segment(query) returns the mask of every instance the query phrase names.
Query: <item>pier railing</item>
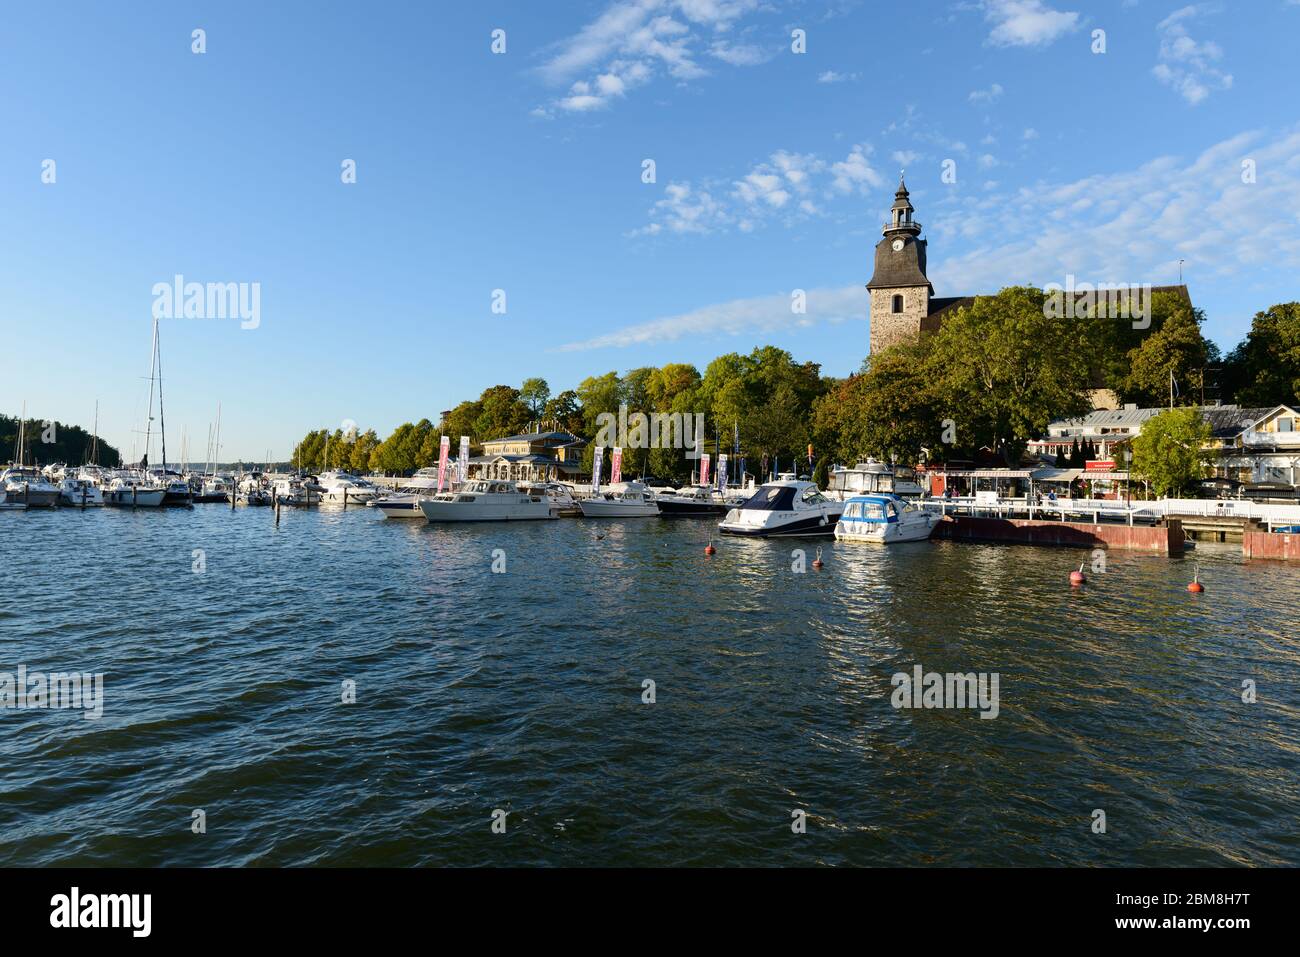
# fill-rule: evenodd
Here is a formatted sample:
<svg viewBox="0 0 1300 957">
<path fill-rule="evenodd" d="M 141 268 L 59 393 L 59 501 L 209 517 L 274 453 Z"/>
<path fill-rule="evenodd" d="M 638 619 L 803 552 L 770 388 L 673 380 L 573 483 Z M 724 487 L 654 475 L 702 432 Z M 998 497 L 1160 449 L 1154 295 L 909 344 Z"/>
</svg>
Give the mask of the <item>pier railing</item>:
<svg viewBox="0 0 1300 957">
<path fill-rule="evenodd" d="M 1300 505 L 1271 504 L 1232 500 L 1186 499 L 1138 500 L 1128 502 L 1111 499 L 1081 499 L 1060 498 L 1053 502 L 1045 499 L 1032 503 L 1024 497 L 999 498 L 995 502 L 977 501 L 971 495 L 950 498 L 931 498 L 920 502 L 924 507 L 944 513 L 997 517 L 1015 516 L 1048 520 L 1056 518 L 1062 521 L 1083 520 L 1098 523 L 1102 521 L 1143 522 L 1154 522 L 1169 518 L 1193 517 L 1214 518 L 1235 518 L 1258 521 L 1269 526 L 1300 524 Z"/>
</svg>

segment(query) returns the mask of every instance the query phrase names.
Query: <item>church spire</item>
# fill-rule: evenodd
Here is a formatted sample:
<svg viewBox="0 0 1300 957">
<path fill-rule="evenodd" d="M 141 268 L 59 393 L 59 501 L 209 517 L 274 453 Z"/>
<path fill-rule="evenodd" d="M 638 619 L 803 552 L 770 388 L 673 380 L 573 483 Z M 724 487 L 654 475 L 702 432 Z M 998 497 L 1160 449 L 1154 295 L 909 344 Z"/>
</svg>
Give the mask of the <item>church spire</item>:
<svg viewBox="0 0 1300 957">
<path fill-rule="evenodd" d="M 921 224 L 913 220 L 914 209 L 910 201 L 909 192 L 906 187 L 904 176 L 905 171 L 900 170 L 900 179 L 894 202 L 890 212 L 891 217 L 890 222 L 884 224 L 882 232 L 887 237 L 908 235 L 914 237 L 921 233 Z"/>
</svg>

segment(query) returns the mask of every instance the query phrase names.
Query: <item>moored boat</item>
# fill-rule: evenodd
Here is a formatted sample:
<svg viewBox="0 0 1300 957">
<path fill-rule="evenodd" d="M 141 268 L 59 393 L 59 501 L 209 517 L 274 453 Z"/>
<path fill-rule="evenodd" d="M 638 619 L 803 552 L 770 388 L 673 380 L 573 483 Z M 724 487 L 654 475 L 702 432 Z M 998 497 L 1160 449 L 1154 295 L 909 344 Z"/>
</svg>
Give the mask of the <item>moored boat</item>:
<svg viewBox="0 0 1300 957">
<path fill-rule="evenodd" d="M 57 506 L 59 498 L 59 489 L 45 478 L 40 471 L 34 468 L 19 466 L 13 466 L 0 473 L 0 488 L 6 492 L 6 500 L 11 503 L 21 503 L 28 508 L 44 508 Z"/>
<path fill-rule="evenodd" d="M 323 472 L 319 477 L 318 482 L 322 489 L 320 500 L 322 504 L 362 505 L 380 497 L 380 491 L 368 481 L 342 470 Z"/>
<path fill-rule="evenodd" d="M 843 512 L 833 531 L 837 540 L 887 544 L 928 539 L 940 517 L 934 513 L 915 506 L 897 495 L 875 494 L 851 497 L 845 504 Z"/>
<path fill-rule="evenodd" d="M 659 515 L 659 507 L 648 487 L 638 482 L 620 482 L 610 486 L 590 498 L 579 500 L 579 505 L 584 517 L 647 517 Z"/>
<path fill-rule="evenodd" d="M 673 493 L 656 495 L 655 499 L 658 504 L 661 514 L 667 517 L 705 517 L 725 514 L 728 510 L 727 502 L 710 486 L 696 486 L 681 489 Z"/>
<path fill-rule="evenodd" d="M 488 521 L 538 520 L 556 518 L 544 496 L 525 493 L 513 481 L 499 480 L 472 480 L 456 491 L 439 493 L 419 501 L 420 510 L 430 522 Z"/>
<path fill-rule="evenodd" d="M 832 535 L 843 510 L 843 503 L 827 498 L 814 483 L 795 479 L 793 473 L 782 473 L 778 480 L 764 484 L 745 502 L 729 511 L 718 527 L 723 534 L 752 537 L 792 537 Z"/>
<path fill-rule="evenodd" d="M 157 507 L 162 506 L 166 492 L 164 487 L 154 484 L 147 478 L 136 472 L 126 471 L 119 471 L 110 478 L 108 486 L 104 491 L 104 503 L 111 506 L 122 507 Z"/>
</svg>

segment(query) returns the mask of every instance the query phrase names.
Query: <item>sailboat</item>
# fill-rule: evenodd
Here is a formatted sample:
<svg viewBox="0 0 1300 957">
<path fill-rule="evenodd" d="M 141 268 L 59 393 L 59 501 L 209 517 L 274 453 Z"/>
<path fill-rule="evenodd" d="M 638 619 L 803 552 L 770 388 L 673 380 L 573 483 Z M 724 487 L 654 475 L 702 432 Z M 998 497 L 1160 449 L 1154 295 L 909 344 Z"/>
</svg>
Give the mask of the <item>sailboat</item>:
<svg viewBox="0 0 1300 957">
<path fill-rule="evenodd" d="M 40 470 L 34 467 L 27 467 L 23 464 L 26 452 L 26 404 L 24 401 L 16 441 L 14 465 L 0 473 L 0 491 L 3 495 L 3 501 L 10 506 L 20 505 L 27 508 L 52 507 L 58 505 L 59 489 L 45 479 Z"/>
<path fill-rule="evenodd" d="M 162 505 L 192 506 L 193 493 L 180 474 L 167 468 L 165 433 L 165 418 L 163 398 L 159 326 L 159 319 L 154 316 L 149 402 L 145 444 L 147 459 L 151 444 L 151 428 L 152 422 L 154 383 L 157 383 L 161 447 L 162 455 L 161 466 L 150 471 L 151 475 L 164 490 Z"/>
</svg>

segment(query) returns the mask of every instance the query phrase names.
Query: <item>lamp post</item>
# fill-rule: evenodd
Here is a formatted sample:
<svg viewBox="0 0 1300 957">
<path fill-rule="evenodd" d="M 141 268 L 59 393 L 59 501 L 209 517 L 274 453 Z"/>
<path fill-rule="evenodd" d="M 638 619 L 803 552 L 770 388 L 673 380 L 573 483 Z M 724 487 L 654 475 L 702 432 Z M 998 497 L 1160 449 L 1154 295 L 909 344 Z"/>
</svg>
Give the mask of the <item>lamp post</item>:
<svg viewBox="0 0 1300 957">
<path fill-rule="evenodd" d="M 1131 509 L 1131 468 L 1132 452 L 1131 447 L 1126 446 L 1122 453 L 1125 466 L 1126 477 L 1125 481 L 1126 487 L 1126 507 Z"/>
</svg>

